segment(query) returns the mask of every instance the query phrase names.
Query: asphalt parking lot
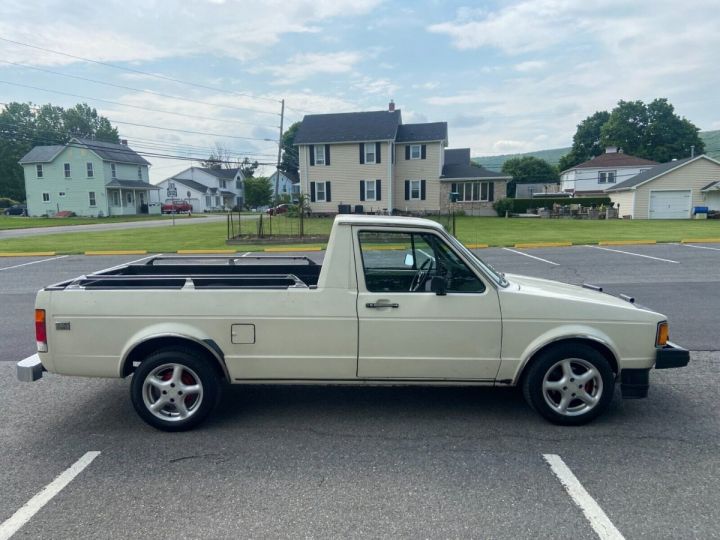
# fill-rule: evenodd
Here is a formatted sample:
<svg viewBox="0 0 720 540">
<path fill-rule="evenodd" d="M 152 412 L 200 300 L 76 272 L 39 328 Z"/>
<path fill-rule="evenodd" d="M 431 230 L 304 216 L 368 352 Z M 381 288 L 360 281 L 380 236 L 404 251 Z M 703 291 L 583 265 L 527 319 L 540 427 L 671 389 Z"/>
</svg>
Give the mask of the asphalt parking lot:
<svg viewBox="0 0 720 540">
<path fill-rule="evenodd" d="M 229 390 L 216 414 L 200 430 L 178 434 L 158 433 L 137 418 L 129 401 L 128 381 L 62 378 L 51 374 L 34 384 L 18 383 L 13 362 L 34 352 L 32 312 L 35 291 L 45 285 L 128 261 L 134 257 L 0 258 L 0 394 L 4 413 L 0 418 L 0 539 L 6 521 L 88 452 L 101 452 L 37 513 L 32 514 L 12 538 L 150 537 L 228 538 L 323 537 L 597 538 L 597 524 L 580 508 L 544 455 L 558 455 L 619 535 L 606 538 L 719 538 L 717 502 L 720 498 L 720 413 L 716 397 L 720 374 L 720 244 L 479 250 L 480 256 L 499 270 L 576 283 L 591 282 L 614 294 L 622 292 L 669 316 L 672 340 L 693 350 L 690 367 L 653 373 L 649 399 L 634 401 L 615 400 L 607 414 L 583 428 L 561 428 L 546 423 L 528 409 L 518 392 L 504 389 L 402 388 L 238 387 Z"/>
</svg>

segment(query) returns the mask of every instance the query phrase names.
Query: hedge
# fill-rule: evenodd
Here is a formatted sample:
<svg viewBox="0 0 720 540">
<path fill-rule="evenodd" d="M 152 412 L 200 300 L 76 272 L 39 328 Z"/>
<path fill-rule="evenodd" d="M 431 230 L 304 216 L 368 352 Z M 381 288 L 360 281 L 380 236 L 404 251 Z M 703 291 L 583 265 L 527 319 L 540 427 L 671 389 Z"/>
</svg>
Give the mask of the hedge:
<svg viewBox="0 0 720 540">
<path fill-rule="evenodd" d="M 585 207 L 611 206 L 612 204 L 610 197 L 602 196 L 603 197 L 551 198 L 517 199 L 507 198 L 498 200 L 493 206 L 499 215 L 504 216 L 506 210 L 512 213 L 527 213 L 530 208 L 552 208 L 555 203 L 561 206 L 578 205 Z"/>
</svg>

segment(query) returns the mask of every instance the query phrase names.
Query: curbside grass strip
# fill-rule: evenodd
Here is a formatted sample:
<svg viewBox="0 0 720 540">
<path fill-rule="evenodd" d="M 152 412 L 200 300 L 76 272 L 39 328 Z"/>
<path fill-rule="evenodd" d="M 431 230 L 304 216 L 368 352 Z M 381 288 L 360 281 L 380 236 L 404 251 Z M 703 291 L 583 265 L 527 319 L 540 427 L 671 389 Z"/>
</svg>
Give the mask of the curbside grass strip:
<svg viewBox="0 0 720 540">
<path fill-rule="evenodd" d="M 635 245 L 650 245 L 658 243 L 656 240 L 611 240 L 609 241 L 599 241 L 597 245 L 604 246 L 612 246 Z"/>
<path fill-rule="evenodd" d="M 147 254 L 147 250 L 98 250 L 94 251 L 85 251 L 83 255 L 90 256 L 116 255 L 143 255 Z"/>
<path fill-rule="evenodd" d="M 522 249 L 523 248 L 527 249 L 538 248 L 561 247 L 569 247 L 573 245 L 572 242 L 538 242 L 536 243 L 516 243 L 513 247 Z"/>
<path fill-rule="evenodd" d="M 309 246 L 299 246 L 295 247 L 270 247 L 263 250 L 265 252 L 306 252 L 321 251 L 325 248 L 317 246 L 315 247 Z"/>
<path fill-rule="evenodd" d="M 56 252 L 46 251 L 48 252 L 0 252 L 0 257 L 25 257 L 56 256 Z"/>
<path fill-rule="evenodd" d="M 176 253 L 179 254 L 235 254 L 239 252 L 234 249 L 184 249 L 182 250 L 177 250 Z"/>
<path fill-rule="evenodd" d="M 681 243 L 685 244 L 686 243 L 720 243 L 720 238 L 700 238 L 696 239 L 685 239 L 681 240 Z"/>
</svg>

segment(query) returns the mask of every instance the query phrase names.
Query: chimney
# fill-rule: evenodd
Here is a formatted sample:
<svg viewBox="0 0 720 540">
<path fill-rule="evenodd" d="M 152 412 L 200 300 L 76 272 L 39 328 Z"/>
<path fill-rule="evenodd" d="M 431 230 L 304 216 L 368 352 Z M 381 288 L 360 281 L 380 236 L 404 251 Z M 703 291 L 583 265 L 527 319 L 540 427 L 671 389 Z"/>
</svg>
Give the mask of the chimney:
<svg viewBox="0 0 720 540">
<path fill-rule="evenodd" d="M 127 139 L 120 139 L 120 144 L 126 146 L 128 145 L 128 143 Z"/>
<path fill-rule="evenodd" d="M 390 112 L 394 112 L 395 110 L 395 104 L 393 100 L 391 99 L 388 106 L 388 111 Z"/>
<path fill-rule="evenodd" d="M 606 147 L 606 152 L 607 154 L 616 153 L 618 152 L 618 148 L 615 146 L 608 146 L 610 147 Z"/>
</svg>

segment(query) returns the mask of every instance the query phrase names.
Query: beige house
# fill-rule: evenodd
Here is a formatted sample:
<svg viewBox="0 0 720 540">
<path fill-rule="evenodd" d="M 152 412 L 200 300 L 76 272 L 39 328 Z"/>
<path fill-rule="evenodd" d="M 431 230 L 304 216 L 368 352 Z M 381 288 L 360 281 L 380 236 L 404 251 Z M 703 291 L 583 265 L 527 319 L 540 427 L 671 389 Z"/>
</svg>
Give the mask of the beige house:
<svg viewBox="0 0 720 540">
<path fill-rule="evenodd" d="M 612 201 L 619 206 L 619 215 L 637 219 L 682 219 L 692 217 L 694 207 L 704 206 L 720 211 L 720 190 L 717 186 L 720 182 L 720 163 L 704 154 L 695 157 L 663 163 L 633 177 L 606 190 Z"/>
<path fill-rule="evenodd" d="M 505 195 L 505 182 L 510 179 L 478 167 L 471 167 L 470 149 L 446 150 L 448 139 L 446 122 L 403 124 L 401 114 L 391 101 L 387 111 L 354 112 L 348 113 L 305 115 L 295 138 L 299 156 L 300 190 L 309 196 L 310 209 L 314 213 L 332 214 L 342 211 L 384 213 L 397 212 L 421 214 L 441 212 L 447 210 L 450 191 L 464 190 L 462 199 L 465 203 L 465 184 L 472 183 L 467 189 L 467 208 L 474 203 L 478 211 L 489 208 L 492 213 L 492 200 Z M 495 188 L 481 183 L 501 181 L 502 187 Z"/>
</svg>

